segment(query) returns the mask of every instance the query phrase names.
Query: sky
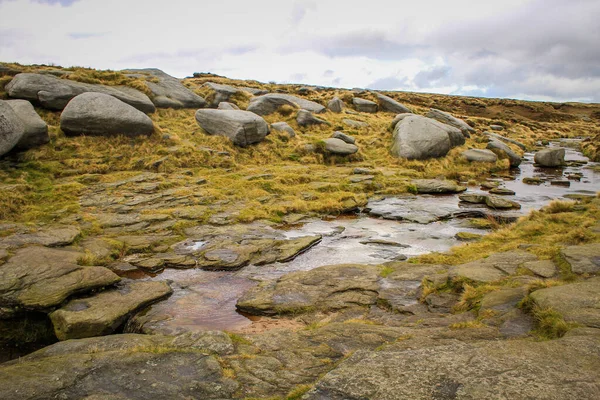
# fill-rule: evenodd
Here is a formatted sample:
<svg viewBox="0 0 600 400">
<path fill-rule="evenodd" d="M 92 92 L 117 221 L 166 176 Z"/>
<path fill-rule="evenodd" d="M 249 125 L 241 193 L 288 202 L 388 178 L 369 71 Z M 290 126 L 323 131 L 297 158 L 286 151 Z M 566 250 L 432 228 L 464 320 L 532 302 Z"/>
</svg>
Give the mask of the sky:
<svg viewBox="0 0 600 400">
<path fill-rule="evenodd" d="M 265 82 L 294 83 L 350 88 L 365 88 L 535 100 L 600 102 L 600 0 L 367 0 L 195 0 L 0 0 L 0 61 L 114 69 L 154 67 L 181 78 L 197 72 L 210 72 L 236 79 L 254 79 Z"/>
</svg>

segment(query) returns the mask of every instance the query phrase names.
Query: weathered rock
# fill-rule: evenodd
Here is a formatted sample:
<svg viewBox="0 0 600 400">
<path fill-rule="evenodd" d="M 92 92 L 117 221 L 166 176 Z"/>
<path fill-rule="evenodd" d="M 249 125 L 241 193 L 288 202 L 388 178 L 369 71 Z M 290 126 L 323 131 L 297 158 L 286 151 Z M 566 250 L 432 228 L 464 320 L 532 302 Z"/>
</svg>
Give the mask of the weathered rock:
<svg viewBox="0 0 600 400">
<path fill-rule="evenodd" d="M 56 336 L 59 340 L 78 339 L 89 337 L 106 335 L 114 332 L 125 323 L 128 317 L 142 308 L 171 294 L 172 290 L 166 282 L 132 282 L 113 289 L 101 292 L 90 297 L 72 300 L 62 307 L 50 314 Z"/>
<path fill-rule="evenodd" d="M 0 239 L 0 245 L 11 248 L 12 247 L 19 247 L 30 244 L 34 244 L 52 247 L 66 246 L 74 242 L 75 239 L 80 236 L 81 232 L 80 229 L 74 226 L 60 226 L 43 229 L 30 233 L 17 233 Z"/>
<path fill-rule="evenodd" d="M 14 148 L 21 139 L 25 133 L 25 126 L 13 109 L 6 101 L 0 100 L 0 156 L 2 156 Z"/>
<path fill-rule="evenodd" d="M 489 138 L 495 139 L 503 142 L 513 144 L 520 148 L 521 150 L 526 151 L 528 147 L 524 144 L 516 140 L 502 136 L 492 132 L 484 132 L 485 135 Z"/>
<path fill-rule="evenodd" d="M 504 127 L 500 125 L 490 125 L 489 128 L 495 131 L 503 131 L 504 129 Z"/>
<path fill-rule="evenodd" d="M 516 202 L 497 196 L 493 195 L 485 196 L 485 203 L 487 207 L 494 209 L 520 209 L 521 205 Z"/>
<path fill-rule="evenodd" d="M 256 88 L 248 87 L 239 87 L 239 89 L 249 93 L 255 96 L 260 96 L 269 93 L 268 90 Z"/>
<path fill-rule="evenodd" d="M 240 385 L 225 376 L 213 349 L 206 344 L 212 343 L 214 339 L 195 338 L 191 335 L 173 337 L 126 334 L 65 341 L 53 345 L 15 361 L 3 364 L 0 368 L 0 399 L 25 399 L 61 397 L 66 399 L 111 400 L 173 399 L 180 400 L 196 398 L 201 399 L 231 399 Z"/>
<path fill-rule="evenodd" d="M 489 193 L 499 195 L 513 195 L 517 194 L 515 192 L 511 190 L 506 188 L 502 188 L 496 187 L 497 188 L 492 188 L 489 192 Z"/>
<path fill-rule="evenodd" d="M 299 126 L 303 126 L 320 125 L 324 124 L 329 125 L 329 122 L 323 120 L 316 117 L 310 112 L 304 109 L 300 109 L 297 114 L 296 120 Z"/>
<path fill-rule="evenodd" d="M 378 271 L 376 267 L 360 265 L 337 265 L 317 268 L 310 271 L 290 273 L 276 280 L 266 281 L 251 289 L 238 300 L 237 307 L 240 311 L 260 315 L 295 314 L 318 310 L 337 310 L 352 307 L 372 305 L 376 303 L 378 286 Z"/>
<path fill-rule="evenodd" d="M 358 121 L 350 119 L 343 119 L 342 122 L 346 125 L 352 128 L 364 128 L 369 126 L 368 123 L 362 121 Z"/>
<path fill-rule="evenodd" d="M 327 108 L 331 111 L 335 113 L 341 113 L 345 105 L 343 101 L 337 97 L 334 97 L 333 99 L 328 102 L 328 104 Z"/>
<path fill-rule="evenodd" d="M 271 124 L 271 129 L 275 131 L 285 132 L 290 138 L 292 138 L 296 136 L 294 129 L 287 123 L 285 122 L 277 122 Z"/>
<path fill-rule="evenodd" d="M 456 266 L 450 268 L 448 276 L 452 279 L 465 279 L 480 283 L 490 282 L 495 281 L 516 273 L 517 269 L 525 263 L 537 260 L 536 255 L 522 251 L 508 251 L 510 252 L 497 253 L 493 254 L 487 258 L 481 259 L 468 263 Z"/>
<path fill-rule="evenodd" d="M 39 116 L 29 101 L 23 100 L 9 100 L 7 102 L 22 122 L 24 127 L 24 133 L 23 135 L 15 147 L 22 150 L 39 146 L 49 142 L 48 127 L 46 123 Z"/>
<path fill-rule="evenodd" d="M 355 144 L 355 138 L 342 132 L 338 131 L 337 131 L 333 133 L 331 137 L 339 139 L 347 143 L 351 144 Z"/>
<path fill-rule="evenodd" d="M 391 126 L 392 131 L 393 131 L 397 124 L 406 117 L 413 115 L 415 115 L 411 113 L 399 113 L 401 114 L 397 114 L 392 121 Z"/>
<path fill-rule="evenodd" d="M 101 267 L 84 267 L 76 264 L 79 257 L 83 256 L 83 253 L 39 247 L 29 247 L 18 250 L 0 269 L 0 307 L 21 308 L 28 310 L 44 310 L 60 304 L 70 296 L 76 293 L 88 291 L 117 283 L 121 279 L 108 269 Z"/>
<path fill-rule="evenodd" d="M 372 101 L 360 98 L 355 97 L 352 101 L 357 111 L 361 112 L 372 113 L 376 113 L 378 109 L 377 103 L 376 103 Z"/>
<path fill-rule="evenodd" d="M 379 109 L 386 112 L 390 112 L 399 114 L 400 113 L 412 113 L 412 110 L 393 99 L 387 96 L 380 93 L 375 93 L 379 104 Z"/>
<path fill-rule="evenodd" d="M 323 140 L 324 144 L 325 142 L 324 149 L 327 153 L 338 155 L 350 155 L 355 153 L 358 151 L 358 147 L 356 145 L 348 143 L 340 139 L 336 138 L 329 138 Z"/>
<path fill-rule="evenodd" d="M 144 113 L 151 113 L 155 111 L 155 107 L 148 97 L 144 94 L 132 88 L 121 86 L 108 86 L 82 83 L 73 81 L 66 79 L 60 79 L 51 75 L 28 73 L 21 73 L 14 77 L 13 80 L 6 85 L 6 90 L 10 97 L 27 100 L 40 105 L 44 108 L 55 110 L 62 110 L 75 97 L 84 93 L 91 92 L 100 93 L 112 96 Z"/>
<path fill-rule="evenodd" d="M 450 114 L 437 109 L 432 109 L 428 112 L 427 117 L 435 119 L 445 124 L 450 125 L 457 128 L 462 132 L 465 137 L 470 137 L 470 133 L 475 133 L 475 129 L 470 126 L 464 121 L 460 119 L 455 117 Z"/>
<path fill-rule="evenodd" d="M 552 148 L 542 150 L 536 153 L 534 157 L 534 162 L 540 166 L 545 167 L 557 167 L 561 166 L 565 164 L 564 158 L 565 158 L 565 148 Z"/>
<path fill-rule="evenodd" d="M 531 271 L 535 274 L 543 278 L 550 278 L 556 275 L 557 271 L 557 268 L 552 260 L 541 260 L 539 261 L 535 261 L 524 263 L 523 267 Z"/>
<path fill-rule="evenodd" d="M 448 180 L 434 179 L 418 179 L 411 182 L 416 188 L 418 193 L 425 194 L 452 193 L 457 193 L 465 191 L 467 187 L 459 186 L 456 182 Z"/>
<path fill-rule="evenodd" d="M 89 92 L 77 96 L 70 101 L 62 112 L 60 119 L 61 130 L 68 135 L 94 135 L 107 136 L 120 134 L 128 136 L 151 135 L 155 130 L 151 119 L 142 112 L 112 96 L 106 94 Z"/>
<path fill-rule="evenodd" d="M 459 200 L 467 203 L 476 204 L 484 204 L 487 196 L 486 195 L 467 193 L 469 194 L 465 194 L 459 195 Z"/>
<path fill-rule="evenodd" d="M 393 135 L 393 139 L 392 154 L 397 157 L 401 157 L 409 159 L 424 159 L 441 157 L 445 156 L 452 147 L 461 143 L 460 137 L 464 143 L 464 137 L 458 129 L 441 123 L 432 119 L 416 115 L 412 115 L 404 118 L 396 124 Z"/>
<path fill-rule="evenodd" d="M 217 109 L 222 110 L 240 110 L 240 108 L 236 105 L 232 103 L 226 102 L 219 102 Z"/>
<path fill-rule="evenodd" d="M 453 341 L 437 345 L 418 345 L 420 338 L 410 339 L 388 346 L 376 352 L 358 351 L 321 379 L 303 398 L 309 400 L 369 399 L 374 400 L 409 399 L 414 400 L 487 399 L 544 399 L 548 400 L 575 399 L 591 400 L 600 396 L 600 379 L 597 372 L 600 367 L 600 361 L 596 355 L 600 345 L 599 335 L 579 336 L 574 335 L 553 341 L 535 342 L 528 340 L 458 342 Z"/>
<path fill-rule="evenodd" d="M 470 149 L 463 152 L 462 154 L 468 161 L 473 162 L 486 162 L 495 163 L 498 158 L 496 154 L 490 150 L 484 149 Z"/>
<path fill-rule="evenodd" d="M 204 98 L 194 93 L 183 85 L 180 80 L 167 74 L 159 69 L 150 68 L 148 69 L 136 69 L 125 71 L 130 73 L 141 74 L 147 76 L 146 80 L 146 84 L 152 93 L 152 101 L 156 107 L 165 108 L 202 108 L 206 106 L 206 102 Z"/>
<path fill-rule="evenodd" d="M 214 135 L 220 135 L 228 137 L 235 145 L 243 147 L 262 141 L 269 132 L 269 127 L 265 120 L 259 116 L 251 112 L 234 110 L 215 110 L 201 109 L 196 112 L 196 120 L 200 126 L 209 134 Z"/>
<path fill-rule="evenodd" d="M 515 168 L 519 166 L 521 162 L 521 157 L 511 150 L 507 145 L 503 143 L 498 140 L 492 139 L 487 145 L 487 149 L 491 150 L 501 158 L 505 159 L 508 158 L 511 167 Z"/>
<path fill-rule="evenodd" d="M 585 326 L 595 328 L 600 328 L 600 278 L 593 278 L 584 282 L 552 287 L 535 291 L 530 295 L 534 302 L 542 309 L 550 308 L 556 311 L 562 315 L 565 321 L 572 322 Z"/>
<path fill-rule="evenodd" d="M 595 273 L 600 273 L 600 244 L 596 243 L 576 246 L 571 246 L 566 248 L 561 251 L 561 254 L 570 265 L 573 272 L 578 274 Z"/>
<path fill-rule="evenodd" d="M 325 111 L 325 107 L 317 103 L 291 95 L 276 93 L 272 93 L 253 98 L 248 106 L 247 110 L 255 113 L 259 115 L 267 115 L 277 111 L 281 106 L 286 105 L 306 110 L 315 113 L 321 113 Z"/>
<path fill-rule="evenodd" d="M 237 88 L 227 85 L 210 82 L 205 82 L 202 86 L 209 89 L 215 93 L 209 97 L 211 107 L 216 107 L 222 102 L 229 102 L 230 98 L 239 92 Z"/>
</svg>

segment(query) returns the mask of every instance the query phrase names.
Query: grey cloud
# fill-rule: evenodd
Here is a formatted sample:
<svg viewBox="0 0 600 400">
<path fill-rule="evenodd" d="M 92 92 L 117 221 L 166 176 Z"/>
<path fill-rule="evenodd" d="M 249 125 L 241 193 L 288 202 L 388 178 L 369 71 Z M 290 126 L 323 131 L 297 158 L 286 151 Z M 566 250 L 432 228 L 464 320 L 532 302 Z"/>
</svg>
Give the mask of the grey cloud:
<svg viewBox="0 0 600 400">
<path fill-rule="evenodd" d="M 306 15 L 308 11 L 316 9 L 316 4 L 313 2 L 306 2 L 302 3 L 298 1 L 294 3 L 292 10 L 291 17 L 292 24 L 297 25 L 303 20 Z"/>
<path fill-rule="evenodd" d="M 253 45 L 241 45 L 227 48 L 215 49 L 204 49 L 200 48 L 194 49 L 184 49 L 172 52 L 154 52 L 137 54 L 118 60 L 121 62 L 133 62 L 140 63 L 154 61 L 164 59 L 191 58 L 201 60 L 211 60 L 226 55 L 243 55 L 259 49 L 259 46 Z"/>
<path fill-rule="evenodd" d="M 334 75 L 334 71 L 332 70 L 326 70 L 325 72 L 324 70 L 323 76 L 326 77 L 332 77 Z"/>
<path fill-rule="evenodd" d="M 450 76 L 451 67 L 447 66 L 437 66 L 428 69 L 420 71 L 413 79 L 413 81 L 417 87 L 421 88 L 425 88 L 434 87 L 442 78 L 446 78 Z"/>
<path fill-rule="evenodd" d="M 87 39 L 97 37 L 101 37 L 105 35 L 105 33 L 84 32 L 74 32 L 66 34 L 69 38 L 77 40 L 82 39 Z"/>
<path fill-rule="evenodd" d="M 401 79 L 395 76 L 389 76 L 391 77 L 386 77 L 375 81 L 368 85 L 367 84 L 367 88 L 377 90 L 390 90 L 404 88 L 409 84 L 408 78 L 404 77 Z"/>
<path fill-rule="evenodd" d="M 79 1 L 80 0 L 33 0 L 33 1 L 38 3 L 54 5 L 55 4 L 59 4 L 64 7 L 68 7 Z"/>
</svg>

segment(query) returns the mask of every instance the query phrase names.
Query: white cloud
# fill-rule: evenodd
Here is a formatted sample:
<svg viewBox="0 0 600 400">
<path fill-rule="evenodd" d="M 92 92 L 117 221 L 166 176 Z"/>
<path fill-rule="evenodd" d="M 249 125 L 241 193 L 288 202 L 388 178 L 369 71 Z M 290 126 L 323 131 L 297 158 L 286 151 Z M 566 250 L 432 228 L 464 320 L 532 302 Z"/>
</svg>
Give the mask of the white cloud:
<svg viewBox="0 0 600 400">
<path fill-rule="evenodd" d="M 115 69 L 142 67 L 156 67 L 181 78 L 196 72 L 212 72 L 236 78 L 350 87 L 365 87 L 528 98 L 600 101 L 600 25 L 596 20 L 600 12 L 598 0 L 505 0 L 501 2 L 425 0 L 419 2 L 399 0 L 344 1 L 331 0 L 286 2 L 278 0 L 199 2 L 191 0 L 172 0 L 167 3 L 136 0 L 0 0 L 0 60 L 27 63 L 53 63 L 66 66 L 77 65 Z"/>
</svg>

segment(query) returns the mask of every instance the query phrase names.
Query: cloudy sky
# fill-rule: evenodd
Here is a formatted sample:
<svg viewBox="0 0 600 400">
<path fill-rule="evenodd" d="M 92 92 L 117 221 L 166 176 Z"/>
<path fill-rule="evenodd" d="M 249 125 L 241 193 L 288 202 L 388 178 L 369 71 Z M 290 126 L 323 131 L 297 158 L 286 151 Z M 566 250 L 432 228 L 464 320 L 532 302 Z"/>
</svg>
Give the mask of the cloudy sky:
<svg viewBox="0 0 600 400">
<path fill-rule="evenodd" d="M 600 102 L 600 0 L 343 0 L 195 0 L 146 1 L 142 0 L 0 0 L 0 61 L 85 66 L 104 69 L 156 67 L 180 78 L 196 72 L 211 72 L 235 78 L 344 87 L 357 87 L 541 100 Z"/>
</svg>

